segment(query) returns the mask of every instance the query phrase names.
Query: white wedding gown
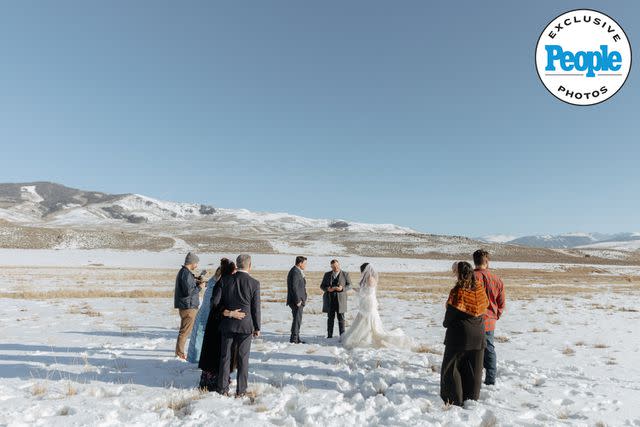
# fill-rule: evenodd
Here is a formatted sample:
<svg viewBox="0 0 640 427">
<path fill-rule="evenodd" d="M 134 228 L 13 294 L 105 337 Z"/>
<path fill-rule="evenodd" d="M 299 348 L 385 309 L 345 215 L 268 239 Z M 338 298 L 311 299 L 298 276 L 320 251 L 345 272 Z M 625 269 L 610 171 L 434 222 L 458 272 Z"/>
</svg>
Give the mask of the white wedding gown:
<svg viewBox="0 0 640 427">
<path fill-rule="evenodd" d="M 396 329 L 388 332 L 384 329 L 381 319 L 378 312 L 378 304 L 376 293 L 378 278 L 378 274 L 370 264 L 365 268 L 360 282 L 359 299 L 359 310 L 357 316 L 349 329 L 342 335 L 341 340 L 344 347 L 348 349 L 352 349 L 358 347 L 373 347 L 377 348 L 384 347 L 404 349 L 410 350 L 414 345 L 413 340 L 400 329 Z"/>
</svg>

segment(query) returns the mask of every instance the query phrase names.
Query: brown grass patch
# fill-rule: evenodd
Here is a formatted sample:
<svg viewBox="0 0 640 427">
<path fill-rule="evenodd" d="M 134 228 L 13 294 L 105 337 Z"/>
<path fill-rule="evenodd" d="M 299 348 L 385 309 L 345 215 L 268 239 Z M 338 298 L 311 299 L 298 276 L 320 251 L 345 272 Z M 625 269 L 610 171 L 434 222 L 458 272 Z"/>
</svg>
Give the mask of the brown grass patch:
<svg viewBox="0 0 640 427">
<path fill-rule="evenodd" d="M 77 395 L 77 388 L 72 385 L 70 381 L 67 385 L 65 392 L 66 396 L 72 396 Z"/>
<path fill-rule="evenodd" d="M 79 306 L 77 305 L 73 305 L 69 308 L 68 312 L 71 314 L 80 314 L 85 315 L 91 317 L 101 317 L 102 315 L 103 314 L 93 309 L 89 304 L 86 303 Z"/>
<path fill-rule="evenodd" d="M 442 355 L 443 353 L 442 351 L 434 347 L 427 344 L 422 343 L 414 348 L 413 351 L 417 353 L 425 353 L 438 355 Z"/>
<path fill-rule="evenodd" d="M 576 355 L 575 354 L 575 350 L 570 347 L 565 347 L 565 348 L 562 353 L 565 355 L 570 356 Z"/>
<path fill-rule="evenodd" d="M 166 407 L 174 411 L 174 413 L 183 415 L 187 413 L 191 400 L 190 398 L 178 397 L 171 397 L 167 403 Z"/>
<path fill-rule="evenodd" d="M 47 392 L 47 388 L 45 384 L 41 383 L 37 383 L 32 386 L 31 391 L 32 395 L 35 396 L 42 396 Z"/>
<path fill-rule="evenodd" d="M 550 331 L 546 328 L 539 328 L 535 327 L 529 332 L 536 333 L 541 333 L 548 332 Z"/>
<path fill-rule="evenodd" d="M 4 289 L 0 294 L 0 298 L 39 300 L 107 298 L 138 298 L 141 303 L 151 298 L 172 298 L 176 269 L 135 269 L 89 266 L 70 268 L 42 267 L 31 268 L 19 267 L 3 267 L 2 278 L 5 282 L 13 284 L 13 289 Z M 603 274 L 593 275 L 590 267 L 578 267 L 555 271 L 504 269 L 495 271 L 504 281 L 508 301 L 531 300 L 539 298 L 568 298 L 578 297 L 589 298 L 602 292 L 628 293 L 640 291 L 640 279 L 629 283 L 625 277 Z M 381 273 L 378 295 L 402 300 L 436 302 L 445 300 L 454 281 L 446 272 L 431 273 Z M 263 302 L 286 304 L 286 281 L 287 271 L 257 271 L 252 272 L 253 276 L 262 282 Z M 311 302 L 319 301 L 323 292 L 319 287 L 323 272 L 307 272 L 307 290 Z M 634 308 L 623 308 L 594 303 L 590 306 L 595 309 L 637 312 Z M 354 289 L 358 286 L 359 272 L 350 272 Z M 556 314 L 556 310 L 550 310 L 549 314 Z M 355 291 L 350 291 L 350 296 L 355 296 Z M 87 284 L 80 288 L 79 283 Z"/>
<path fill-rule="evenodd" d="M 59 299 L 81 299 L 104 298 L 173 298 L 174 291 L 160 291 L 151 289 L 147 290 L 123 291 L 114 291 L 102 289 L 96 290 L 59 289 L 48 291 L 35 291 L 23 290 L 12 292 L 0 292 L 0 298 L 36 300 Z"/>
</svg>

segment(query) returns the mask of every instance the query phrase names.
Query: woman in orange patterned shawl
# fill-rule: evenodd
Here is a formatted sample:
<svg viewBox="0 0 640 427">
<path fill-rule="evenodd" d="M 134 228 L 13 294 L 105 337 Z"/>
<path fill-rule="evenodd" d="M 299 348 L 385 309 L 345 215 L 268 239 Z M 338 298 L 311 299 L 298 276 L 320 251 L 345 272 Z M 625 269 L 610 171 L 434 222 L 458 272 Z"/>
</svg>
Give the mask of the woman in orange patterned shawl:
<svg viewBox="0 0 640 427">
<path fill-rule="evenodd" d="M 462 406 L 466 399 L 478 400 L 481 387 L 484 349 L 486 346 L 483 320 L 482 316 L 488 305 L 488 301 L 485 290 L 481 284 L 476 284 L 473 267 L 467 262 L 458 262 L 453 269 L 457 276 L 456 284 L 450 292 L 446 307 L 446 312 L 443 326 L 447 329 L 445 339 L 445 350 L 441 370 L 441 397 L 447 403 Z"/>
</svg>

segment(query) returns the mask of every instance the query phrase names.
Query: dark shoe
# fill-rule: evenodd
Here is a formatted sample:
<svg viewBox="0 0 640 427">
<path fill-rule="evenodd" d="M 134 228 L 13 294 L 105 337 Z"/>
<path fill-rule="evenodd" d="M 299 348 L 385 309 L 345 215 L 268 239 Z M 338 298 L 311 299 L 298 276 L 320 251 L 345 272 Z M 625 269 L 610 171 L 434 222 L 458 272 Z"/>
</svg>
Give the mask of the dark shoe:
<svg viewBox="0 0 640 427">
<path fill-rule="evenodd" d="M 332 335 L 328 335 L 327 338 L 327 339 L 331 339 L 334 337 Z"/>
</svg>

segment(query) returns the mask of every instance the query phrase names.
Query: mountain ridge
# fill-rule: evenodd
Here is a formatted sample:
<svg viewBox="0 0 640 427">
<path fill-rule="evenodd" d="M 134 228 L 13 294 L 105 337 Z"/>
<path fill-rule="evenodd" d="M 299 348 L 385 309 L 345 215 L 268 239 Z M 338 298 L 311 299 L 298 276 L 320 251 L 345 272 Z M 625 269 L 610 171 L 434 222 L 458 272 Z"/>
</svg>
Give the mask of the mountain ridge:
<svg viewBox="0 0 640 427">
<path fill-rule="evenodd" d="M 531 235 L 516 237 L 515 236 L 511 239 L 502 239 L 500 243 L 519 245 L 531 247 L 560 249 L 579 248 L 584 248 L 605 243 L 610 243 L 612 244 L 635 241 L 640 241 L 640 233 L 636 232 L 602 233 L 569 232 L 568 233 L 554 234 Z M 486 236 L 478 238 L 478 240 L 487 242 L 496 241 L 495 239 L 501 239 L 502 235 Z"/>
<path fill-rule="evenodd" d="M 155 251 L 176 250 L 180 251 L 274 253 L 318 255 L 355 255 L 371 257 L 447 259 L 469 259 L 472 252 L 481 247 L 488 248 L 494 259 L 533 262 L 599 263 L 612 262 L 620 264 L 635 259 L 636 255 L 629 252 L 615 249 L 561 249 L 535 248 L 499 242 L 486 243 L 463 236 L 451 236 L 425 233 L 393 224 L 371 224 L 339 219 L 317 219 L 284 213 L 256 212 L 245 209 L 229 209 L 204 204 L 165 201 L 134 193 L 110 194 L 97 191 L 85 191 L 46 181 L 0 184 L 0 248 L 63 249 L 130 249 Z"/>
</svg>

